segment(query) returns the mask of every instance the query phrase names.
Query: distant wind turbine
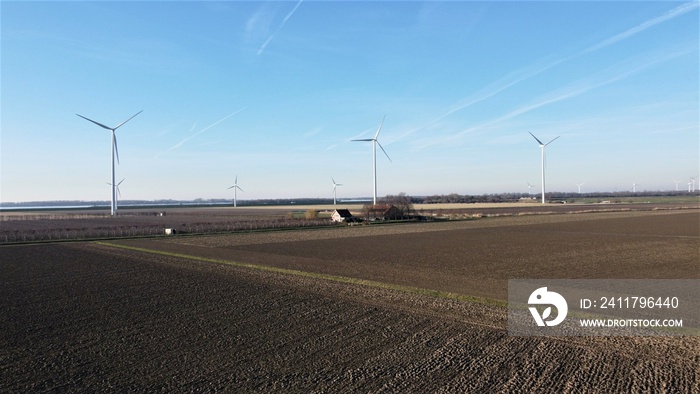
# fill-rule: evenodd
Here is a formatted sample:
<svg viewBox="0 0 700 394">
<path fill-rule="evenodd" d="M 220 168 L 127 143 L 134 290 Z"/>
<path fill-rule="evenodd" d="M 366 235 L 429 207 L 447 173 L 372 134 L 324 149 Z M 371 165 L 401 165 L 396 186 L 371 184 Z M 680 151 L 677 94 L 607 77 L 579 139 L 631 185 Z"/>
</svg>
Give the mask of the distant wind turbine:
<svg viewBox="0 0 700 394">
<path fill-rule="evenodd" d="M 692 192 L 696 191 L 695 190 L 695 183 L 696 179 L 695 178 L 691 176 L 690 179 L 691 184 L 692 182 Z"/>
<path fill-rule="evenodd" d="M 342 186 L 342 184 L 336 183 L 334 179 L 332 178 L 333 185 L 333 189 L 334 197 L 333 204 L 335 207 L 336 203 L 336 191 L 338 186 Z"/>
<path fill-rule="evenodd" d="M 386 115 L 385 115 L 376 133 L 374 138 L 370 139 L 356 139 L 351 141 L 372 142 L 373 148 L 373 204 L 376 205 L 377 203 L 377 186 L 376 163 L 376 146 L 379 145 L 379 146 L 391 163 L 390 158 L 384 149 L 378 141 L 378 136 L 380 132 L 384 122 Z"/>
<path fill-rule="evenodd" d="M 581 194 L 581 186 L 585 183 L 580 183 L 582 184 L 576 184 L 578 187 L 578 194 Z"/>
<path fill-rule="evenodd" d="M 76 115 L 97 125 L 103 128 L 111 131 L 112 150 L 111 169 L 111 184 L 112 188 L 111 207 L 111 214 L 113 217 L 116 213 L 116 194 L 117 186 L 115 180 L 115 154 L 117 162 L 119 162 L 117 143 L 115 132 L 117 129 L 142 112 L 142 110 L 113 128 L 111 128 L 95 121 L 78 114 Z"/>
<path fill-rule="evenodd" d="M 542 193 L 541 200 L 542 204 L 546 203 L 545 202 L 545 147 L 550 144 L 555 140 L 559 138 L 559 135 L 545 144 L 540 141 L 535 135 L 529 132 L 532 137 L 538 142 L 541 149 L 541 193 Z"/>
<path fill-rule="evenodd" d="M 535 185 L 531 185 L 528 181 L 527 183 L 528 187 L 528 194 L 531 194 L 531 190 L 534 186 Z"/>
<path fill-rule="evenodd" d="M 636 193 L 636 184 L 634 181 L 632 184 L 633 190 L 632 188 L 633 193 Z"/>
<path fill-rule="evenodd" d="M 118 211 L 118 200 L 121 199 L 121 194 L 119 186 L 125 179 L 125 178 L 116 184 L 116 190 L 118 197 L 118 198 L 115 202 L 115 211 Z M 106 182 L 107 184 L 111 186 L 112 184 L 113 183 Z"/>
<path fill-rule="evenodd" d="M 678 186 L 681 181 L 679 180 L 674 180 L 675 184 L 675 190 L 678 191 L 679 191 L 679 190 Z"/>
<path fill-rule="evenodd" d="M 228 188 L 227 189 L 227 190 L 232 189 L 234 190 L 234 207 L 237 207 L 237 190 L 239 190 L 243 191 L 243 189 L 238 186 L 237 181 L 237 175 L 236 175 L 234 183 L 234 185 Z"/>
</svg>

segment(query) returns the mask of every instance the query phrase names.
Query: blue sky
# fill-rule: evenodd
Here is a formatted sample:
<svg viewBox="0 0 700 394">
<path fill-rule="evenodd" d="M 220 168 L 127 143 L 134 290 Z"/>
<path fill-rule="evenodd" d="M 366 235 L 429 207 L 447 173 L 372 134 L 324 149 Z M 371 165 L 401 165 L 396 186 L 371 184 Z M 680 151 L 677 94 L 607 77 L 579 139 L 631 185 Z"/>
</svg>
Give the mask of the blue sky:
<svg viewBox="0 0 700 394">
<path fill-rule="evenodd" d="M 386 119 L 378 139 L 393 161 L 378 153 L 378 196 L 403 192 L 412 195 L 528 192 L 527 184 L 540 185 L 540 150 L 528 131 L 546 141 L 562 136 L 547 147 L 547 190 L 576 191 L 579 182 L 583 192 L 632 190 L 673 190 L 678 179 L 682 191 L 700 171 L 699 2 L 686 2 L 340 2 L 318 1 L 250 2 L 1 2 L 1 69 L 0 202 L 63 200 L 110 200 L 110 134 L 75 115 L 79 114 L 113 127 L 143 109 L 139 115 L 117 130 L 120 163 L 115 171 L 124 199 L 232 198 L 234 178 L 238 175 L 239 199 L 315 197 L 332 197 L 332 177 L 339 183 L 338 198 L 372 196 L 372 144 L 351 139 L 372 138 L 385 114 Z"/>
</svg>

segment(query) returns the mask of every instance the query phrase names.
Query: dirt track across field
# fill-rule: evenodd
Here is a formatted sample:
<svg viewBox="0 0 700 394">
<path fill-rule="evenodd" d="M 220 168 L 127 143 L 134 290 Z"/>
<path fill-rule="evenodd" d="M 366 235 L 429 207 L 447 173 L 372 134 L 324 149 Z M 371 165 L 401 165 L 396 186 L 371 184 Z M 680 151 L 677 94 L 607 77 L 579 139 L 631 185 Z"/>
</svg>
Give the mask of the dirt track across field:
<svg viewBox="0 0 700 394">
<path fill-rule="evenodd" d="M 539 338 L 507 336 L 504 306 L 432 297 L 408 292 L 209 262 L 200 258 L 252 263 L 468 294 L 502 298 L 502 283 L 513 277 L 552 277 L 699 278 L 700 218 L 697 211 L 494 218 L 460 222 L 240 234 L 112 242 L 151 250 L 142 251 L 92 243 L 0 246 L 0 328 L 0 392 L 89 391 L 187 392 L 197 391 L 328 392 L 700 392 L 700 337 Z M 196 257 L 176 257 L 159 251 Z"/>
</svg>

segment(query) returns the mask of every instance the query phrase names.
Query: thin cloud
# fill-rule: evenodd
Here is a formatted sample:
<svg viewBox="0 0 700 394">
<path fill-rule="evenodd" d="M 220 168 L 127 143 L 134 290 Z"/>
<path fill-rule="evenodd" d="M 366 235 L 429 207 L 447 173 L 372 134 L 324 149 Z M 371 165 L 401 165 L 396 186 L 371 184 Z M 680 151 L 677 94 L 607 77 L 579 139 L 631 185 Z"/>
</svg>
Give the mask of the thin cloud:
<svg viewBox="0 0 700 394">
<path fill-rule="evenodd" d="M 407 132 L 396 138 L 396 141 L 407 137 L 419 131 L 427 129 L 434 126 L 444 119 L 455 113 L 493 97 L 519 83 L 534 77 L 558 65 L 567 59 L 559 59 L 540 66 L 523 69 L 513 72 L 478 92 L 454 104 L 450 107 L 441 115 L 421 126 Z"/>
<path fill-rule="evenodd" d="M 620 81 L 649 68 L 661 63 L 692 53 L 694 50 L 692 47 L 687 49 L 674 51 L 661 55 L 655 54 L 639 59 L 633 59 L 615 68 L 625 70 L 620 72 L 615 70 L 607 72 L 614 74 L 611 76 L 599 75 L 571 84 L 567 87 L 559 91 L 554 91 L 550 96 L 546 97 L 535 103 L 523 106 L 497 119 L 487 123 L 490 124 L 510 119 L 541 107 L 578 96 L 594 89 Z"/>
<path fill-rule="evenodd" d="M 255 13 L 254 15 L 249 18 L 246 24 L 245 33 L 246 40 L 247 40 L 252 36 L 255 29 L 255 26 L 260 22 L 258 22 L 260 18 L 260 13 Z"/>
<path fill-rule="evenodd" d="M 173 150 L 177 148 L 183 144 L 183 143 L 197 135 L 201 133 L 201 131 L 183 140 L 179 143 L 172 147 L 168 149 L 168 151 Z M 195 130 L 197 123 L 196 121 L 191 128 L 189 132 L 191 133 Z"/>
<path fill-rule="evenodd" d="M 454 106 L 441 116 L 435 119 L 436 122 L 454 113 L 497 95 L 502 92 L 519 83 L 534 77 L 562 63 L 566 59 L 559 59 L 539 67 L 523 70 L 512 73 L 493 84 L 489 87 L 469 98 L 462 101 Z"/>
<path fill-rule="evenodd" d="M 686 3 L 666 12 L 662 15 L 644 22 L 635 27 L 604 40 L 576 54 L 550 62 L 542 66 L 525 69 L 514 72 L 481 91 L 454 104 L 441 115 L 426 124 L 405 133 L 397 139 L 402 139 L 416 132 L 429 128 L 449 116 L 464 109 L 495 96 L 505 91 L 515 85 L 538 75 L 561 64 L 591 52 L 596 51 L 631 37 L 651 27 L 687 13 L 700 7 L 700 2 L 695 1 Z M 580 92 L 573 91 L 559 98 L 553 98 L 551 102 L 545 102 L 532 108 L 523 107 L 520 111 L 528 112 L 538 107 L 584 93 L 584 91 Z M 519 114 L 515 113 L 512 117 Z"/>
<path fill-rule="evenodd" d="M 424 148 L 435 145 L 450 143 L 466 135 L 495 126 L 499 124 L 540 108 L 579 96 L 590 91 L 622 80 L 658 64 L 692 53 L 695 48 L 688 48 L 674 51 L 663 54 L 654 53 L 642 58 L 636 58 L 619 65 L 611 70 L 572 83 L 565 87 L 552 91 L 545 95 L 541 96 L 539 100 L 521 106 L 499 117 L 469 128 L 441 140 L 432 140 L 423 144 L 420 148 Z"/>
<path fill-rule="evenodd" d="M 308 131 L 303 134 L 303 137 L 308 138 L 312 137 L 318 134 L 323 131 L 322 127 L 317 127 Z"/>
<path fill-rule="evenodd" d="M 242 108 L 217 121 L 214 123 L 191 135 L 187 137 L 175 145 L 169 148 L 166 152 L 172 151 L 178 148 L 193 138 L 203 133 L 209 129 L 215 126 L 236 114 L 242 111 L 246 107 L 242 107 Z M 196 126 L 196 122 L 190 131 L 191 133 Z M 157 157 L 161 155 L 155 156 Z"/>
<path fill-rule="evenodd" d="M 300 0 L 292 10 L 287 15 L 283 20 L 282 25 L 279 27 L 281 28 L 287 21 L 301 4 L 303 0 Z"/>
<path fill-rule="evenodd" d="M 295 12 L 301 4 L 303 0 L 299 0 L 299 1 L 295 6 L 284 18 L 281 23 L 278 27 L 273 34 L 270 35 L 259 49 L 256 55 L 261 55 L 277 33 L 278 33 L 291 17 Z"/>
<path fill-rule="evenodd" d="M 656 25 L 684 14 L 698 8 L 700 6 L 700 2 L 695 1 L 693 2 L 683 4 L 671 10 L 660 16 L 647 21 L 624 32 L 613 36 L 585 50 L 584 53 L 595 51 L 622 41 Z"/>
</svg>

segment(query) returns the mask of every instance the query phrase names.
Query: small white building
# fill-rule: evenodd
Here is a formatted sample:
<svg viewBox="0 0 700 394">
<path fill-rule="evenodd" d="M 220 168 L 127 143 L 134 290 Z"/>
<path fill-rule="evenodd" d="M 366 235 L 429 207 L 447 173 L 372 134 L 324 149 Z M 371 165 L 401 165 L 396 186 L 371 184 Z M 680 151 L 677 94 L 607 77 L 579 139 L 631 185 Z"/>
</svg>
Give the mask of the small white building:
<svg viewBox="0 0 700 394">
<path fill-rule="evenodd" d="M 337 209 L 332 213 L 331 217 L 332 221 L 341 223 L 343 222 L 350 221 L 354 218 L 353 217 L 349 210 L 345 209 Z"/>
</svg>

